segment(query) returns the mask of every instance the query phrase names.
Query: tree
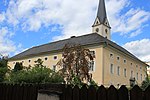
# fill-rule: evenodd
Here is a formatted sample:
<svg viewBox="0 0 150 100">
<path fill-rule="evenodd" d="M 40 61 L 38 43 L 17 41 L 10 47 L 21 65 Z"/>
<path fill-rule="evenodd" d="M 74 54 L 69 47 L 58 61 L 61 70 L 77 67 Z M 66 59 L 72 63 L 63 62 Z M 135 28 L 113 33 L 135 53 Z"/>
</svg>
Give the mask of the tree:
<svg viewBox="0 0 150 100">
<path fill-rule="evenodd" d="M 3 82 L 5 78 L 5 76 L 8 70 L 7 63 L 8 62 L 6 58 L 5 60 L 3 56 L 0 60 L 0 82 Z"/>
<path fill-rule="evenodd" d="M 23 66 L 22 63 L 18 62 L 16 62 L 16 63 L 13 70 L 16 72 L 17 71 L 23 70 Z"/>
<path fill-rule="evenodd" d="M 150 84 L 150 78 L 146 72 L 146 77 L 144 81 L 142 83 L 141 87 L 144 91 Z"/>
<path fill-rule="evenodd" d="M 56 66 L 62 68 L 59 71 L 59 72 L 64 78 L 67 84 L 73 84 L 75 85 L 84 83 L 93 82 L 91 76 L 92 76 L 89 72 L 89 63 L 94 60 L 95 57 L 91 53 L 89 49 L 86 49 L 84 48 L 80 45 L 65 45 L 63 49 L 62 58 L 63 59 L 60 59 L 56 65 Z"/>
</svg>

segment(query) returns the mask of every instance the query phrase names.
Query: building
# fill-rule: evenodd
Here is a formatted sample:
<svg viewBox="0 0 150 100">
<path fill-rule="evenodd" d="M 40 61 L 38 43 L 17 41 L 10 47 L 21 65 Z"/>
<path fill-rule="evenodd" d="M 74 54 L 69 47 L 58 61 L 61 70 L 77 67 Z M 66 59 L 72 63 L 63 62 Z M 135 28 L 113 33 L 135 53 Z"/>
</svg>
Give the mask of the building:
<svg viewBox="0 0 150 100">
<path fill-rule="evenodd" d="M 148 64 L 147 69 L 147 73 L 149 77 L 150 75 L 150 62 L 146 62 L 147 66 Z"/>
<path fill-rule="evenodd" d="M 40 58 L 45 62 L 43 64 L 47 66 L 52 69 L 57 69 L 55 66 L 56 64 L 62 56 L 62 48 L 66 45 L 64 44 L 73 43 L 79 44 L 89 49 L 94 52 L 95 56 L 94 62 L 90 66 L 90 71 L 92 74 L 93 79 L 100 85 L 102 84 L 106 86 L 111 85 L 113 85 L 112 84 L 116 86 L 120 84 L 121 85 L 130 85 L 130 79 L 135 78 L 136 82 L 136 83 L 140 85 L 143 80 L 145 79 L 146 75 L 146 67 L 147 65 L 132 54 L 122 47 L 111 41 L 111 37 L 110 32 L 111 28 L 108 20 L 107 17 L 104 0 L 100 0 L 98 9 L 97 16 L 92 27 L 92 33 L 85 35 L 76 37 L 76 36 L 67 39 L 54 42 L 34 47 L 31 48 L 9 59 L 9 63 L 8 61 L 9 66 L 13 67 L 14 66 L 16 62 L 22 62 L 24 66 L 34 65 L 34 61 L 35 61 Z"/>
</svg>

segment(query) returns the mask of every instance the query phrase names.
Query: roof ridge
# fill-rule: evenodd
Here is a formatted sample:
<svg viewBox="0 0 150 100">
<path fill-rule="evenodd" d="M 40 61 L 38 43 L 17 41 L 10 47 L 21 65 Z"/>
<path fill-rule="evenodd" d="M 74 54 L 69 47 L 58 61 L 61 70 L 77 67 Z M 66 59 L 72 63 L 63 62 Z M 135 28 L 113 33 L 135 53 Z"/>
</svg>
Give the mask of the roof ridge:
<svg viewBox="0 0 150 100">
<path fill-rule="evenodd" d="M 63 41 L 69 40 L 73 38 L 68 38 L 60 40 L 47 43 L 40 45 L 31 47 L 34 48 L 35 48 L 47 45 L 60 42 Z M 91 33 L 82 35 L 78 36 L 73 37 L 75 38 L 78 38 L 90 35 L 95 34 L 96 34 L 98 33 Z M 100 34 L 98 34 L 98 35 L 99 35 Z M 31 49 L 31 48 L 30 47 L 30 49 Z M 29 50 L 29 49 L 28 48 L 28 50 Z"/>
</svg>

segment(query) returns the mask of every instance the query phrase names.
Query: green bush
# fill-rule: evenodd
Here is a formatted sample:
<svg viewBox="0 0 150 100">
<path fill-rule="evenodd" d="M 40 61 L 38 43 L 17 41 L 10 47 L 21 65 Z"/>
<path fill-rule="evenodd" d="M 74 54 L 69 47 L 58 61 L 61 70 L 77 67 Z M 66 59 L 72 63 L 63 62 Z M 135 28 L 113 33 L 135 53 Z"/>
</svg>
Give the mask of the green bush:
<svg viewBox="0 0 150 100">
<path fill-rule="evenodd" d="M 3 82 L 5 78 L 5 75 L 7 71 L 7 68 L 5 67 L 0 67 L 0 82 Z"/>
<path fill-rule="evenodd" d="M 6 74 L 8 70 L 7 65 L 7 60 L 3 59 L 0 59 L 0 82 L 3 82 L 5 78 Z"/>
<path fill-rule="evenodd" d="M 149 78 L 148 75 L 142 83 L 141 87 L 144 91 L 150 84 L 150 78 L 149 80 L 150 76 Z"/>
<path fill-rule="evenodd" d="M 22 63 L 16 62 L 16 63 L 13 70 L 13 71 L 17 72 L 15 71 L 19 71 L 23 69 L 23 67 Z"/>
<path fill-rule="evenodd" d="M 62 83 L 64 81 L 63 77 L 58 74 L 52 70 L 48 68 L 45 67 L 47 66 L 43 66 L 41 62 L 41 60 L 38 60 L 37 64 L 35 64 L 35 66 L 29 69 L 24 69 L 16 71 L 12 71 L 9 77 L 8 82 L 11 83 L 20 83 L 18 84 L 23 83 Z"/>
</svg>

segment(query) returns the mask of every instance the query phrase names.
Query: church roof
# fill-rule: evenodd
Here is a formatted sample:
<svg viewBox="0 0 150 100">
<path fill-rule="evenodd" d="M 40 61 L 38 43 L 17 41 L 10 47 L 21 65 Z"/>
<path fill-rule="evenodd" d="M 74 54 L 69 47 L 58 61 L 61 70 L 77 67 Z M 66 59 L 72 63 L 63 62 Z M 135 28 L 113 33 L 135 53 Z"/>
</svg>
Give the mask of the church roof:
<svg viewBox="0 0 150 100">
<path fill-rule="evenodd" d="M 106 13 L 105 2 L 104 0 L 99 0 L 99 3 L 97 15 L 98 18 L 102 24 L 104 23 L 107 17 Z"/>
<path fill-rule="evenodd" d="M 42 45 L 34 47 L 31 48 L 17 55 L 16 55 L 9 59 L 10 60 L 12 60 L 23 59 L 23 58 L 35 56 L 40 54 L 54 52 L 54 51 L 58 52 L 58 51 L 63 49 L 63 47 L 67 44 L 79 44 L 83 46 L 88 46 L 92 45 L 90 46 L 97 45 L 106 45 L 104 46 L 110 45 L 112 47 L 117 49 L 125 54 L 126 54 L 140 61 L 139 59 L 132 54 L 122 47 L 102 36 L 96 33 L 93 33 L 89 34 L 76 37 L 72 37 L 67 39 L 62 40 L 50 43 L 49 43 Z"/>
</svg>

